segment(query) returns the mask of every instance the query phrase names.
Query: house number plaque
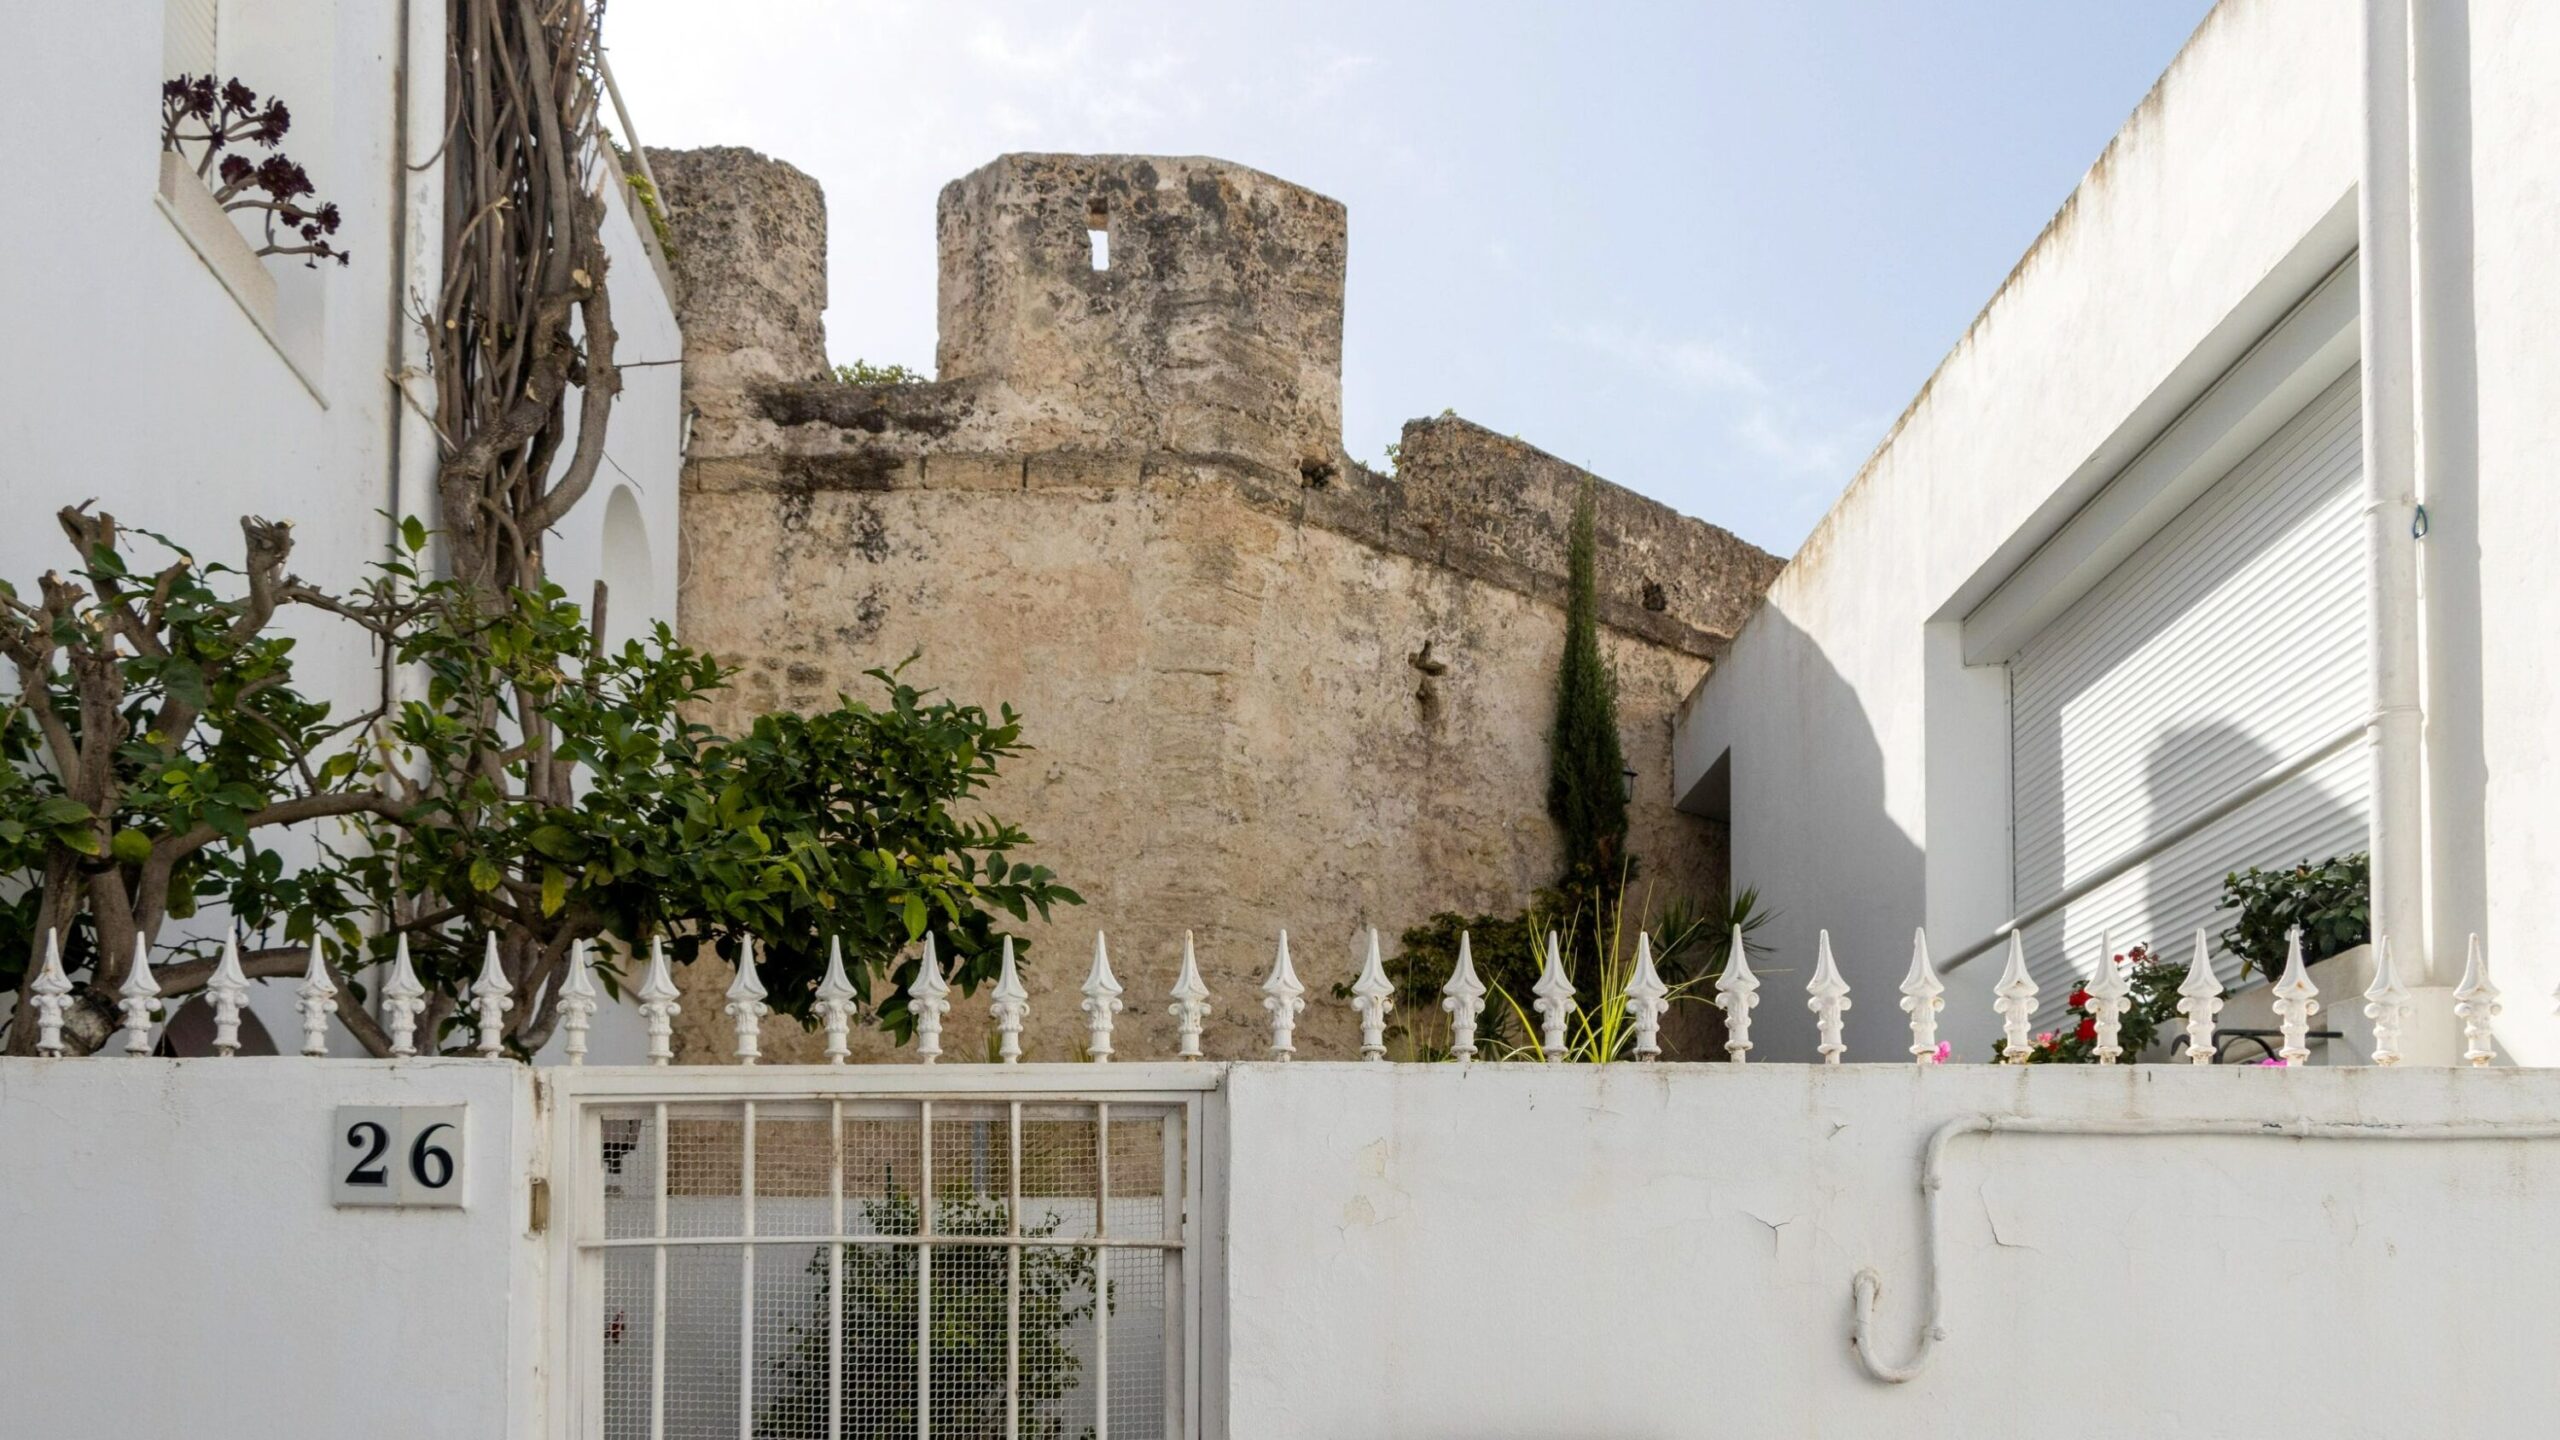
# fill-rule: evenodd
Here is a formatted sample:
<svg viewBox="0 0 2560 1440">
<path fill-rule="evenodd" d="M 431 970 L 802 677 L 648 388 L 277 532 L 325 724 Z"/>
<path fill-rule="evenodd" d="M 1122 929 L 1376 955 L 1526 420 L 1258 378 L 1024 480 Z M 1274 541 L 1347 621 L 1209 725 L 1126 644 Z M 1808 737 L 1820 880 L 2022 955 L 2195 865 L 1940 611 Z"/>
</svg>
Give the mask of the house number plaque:
<svg viewBox="0 0 2560 1440">
<path fill-rule="evenodd" d="M 465 1190 L 465 1106 L 337 1106 L 330 1136 L 330 1169 L 333 1203 L 342 1207 L 462 1207 Z"/>
</svg>

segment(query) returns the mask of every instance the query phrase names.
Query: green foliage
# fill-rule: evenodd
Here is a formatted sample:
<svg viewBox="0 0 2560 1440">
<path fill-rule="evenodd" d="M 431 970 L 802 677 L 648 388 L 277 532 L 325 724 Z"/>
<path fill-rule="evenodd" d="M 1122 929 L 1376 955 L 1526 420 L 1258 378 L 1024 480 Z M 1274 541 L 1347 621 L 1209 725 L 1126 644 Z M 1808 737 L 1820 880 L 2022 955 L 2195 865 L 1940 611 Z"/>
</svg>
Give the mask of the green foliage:
<svg viewBox="0 0 2560 1440">
<path fill-rule="evenodd" d="M 911 1440 L 918 1432 L 918 1246 L 892 1243 L 842 1245 L 839 1350 L 846 1440 Z M 1002 1245 L 935 1246 L 931 1267 L 931 1427 L 936 1434 L 1006 1435 L 1008 1253 Z M 1026 1245 L 1021 1251 L 1015 1351 L 1019 1434 L 1027 1440 L 1060 1440 L 1066 1433 L 1065 1401 L 1080 1383 L 1084 1363 L 1070 1343 L 1073 1327 L 1094 1320 L 1097 1271 L 1092 1250 Z M 807 1268 L 817 1287 L 809 1317 L 788 1327 L 792 1343 L 758 1393 L 768 1397 L 760 1433 L 796 1433 L 809 1417 L 826 1415 L 829 1342 L 826 1251 L 820 1247 Z M 999 1237 L 1009 1233 L 1004 1202 L 953 1188 L 936 1200 L 936 1234 Z M 885 1198 L 861 1202 L 867 1230 L 880 1235 L 916 1235 L 919 1203 L 893 1187 Z M 1033 1239 L 1053 1236 L 1059 1223 L 1054 1219 L 1024 1229 Z"/>
<path fill-rule="evenodd" d="M 834 367 L 834 376 L 839 383 L 857 386 L 894 385 L 929 383 L 932 377 L 928 374 L 897 364 L 875 365 L 859 358 L 850 364 L 839 364 Z"/>
<path fill-rule="evenodd" d="M 2152 957 L 2146 946 L 2137 945 L 2110 960 L 2126 967 L 2128 1002 L 2119 1019 L 2118 1044 L 2127 1060 L 2154 1047 L 2163 1029 L 2178 1017 L 2179 987 L 2185 975 L 2184 965 Z M 2086 986 L 2075 988 L 2069 999 L 2070 1022 L 2063 1030 L 2041 1033 L 2017 1063 L 2096 1064 L 2096 1022 Z M 2006 1040 L 1994 1041 L 1995 1059 L 2008 1060 Z"/>
<path fill-rule="evenodd" d="M 2240 911 L 2236 922 L 2220 936 L 2224 946 L 2272 982 L 2280 975 L 2286 956 L 2286 932 L 2297 925 L 2302 930 L 2305 963 L 2313 963 L 2370 942 L 2370 866 L 2368 853 L 2358 852 L 2273 872 L 2251 868 L 2226 875 L 2221 896 L 2221 907 Z"/>
<path fill-rule="evenodd" d="M 1587 480 L 1577 499 L 1571 523 L 1568 557 L 1568 597 L 1565 642 L 1558 669 L 1556 714 L 1551 735 L 1548 810 L 1563 835 L 1564 889 L 1585 896 L 1583 907 L 1596 918 L 1598 890 L 1611 878 L 1632 872 L 1623 844 L 1628 827 L 1623 758 L 1617 720 L 1615 678 L 1601 651 L 1598 629 L 1594 490 Z"/>
</svg>

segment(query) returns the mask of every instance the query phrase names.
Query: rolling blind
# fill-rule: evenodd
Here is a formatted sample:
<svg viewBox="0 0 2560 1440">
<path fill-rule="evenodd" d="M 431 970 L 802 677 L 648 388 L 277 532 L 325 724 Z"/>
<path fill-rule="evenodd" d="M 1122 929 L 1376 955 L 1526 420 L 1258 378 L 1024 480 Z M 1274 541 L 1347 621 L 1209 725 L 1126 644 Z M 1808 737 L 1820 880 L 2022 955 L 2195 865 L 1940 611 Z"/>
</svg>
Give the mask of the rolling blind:
<svg viewBox="0 0 2560 1440">
<path fill-rule="evenodd" d="M 213 74 L 218 68 L 218 36 L 219 0 L 165 0 L 163 79 L 183 74 Z"/>
<path fill-rule="evenodd" d="M 2358 375 L 2351 370 L 2018 651 L 2010 660 L 2014 903 L 2023 912 L 2221 804 L 2267 772 L 2314 754 L 2363 722 L 2370 708 Z M 2367 848 L 2368 786 L 2363 748 L 2350 745 L 2171 849 L 2138 865 L 2026 931 L 2028 958 L 2052 1015 L 2103 950 L 2142 942 L 2183 962 L 2197 926 L 2218 932 L 2229 920 L 2215 905 L 2224 873 L 2247 865 L 2280 866 Z"/>
</svg>

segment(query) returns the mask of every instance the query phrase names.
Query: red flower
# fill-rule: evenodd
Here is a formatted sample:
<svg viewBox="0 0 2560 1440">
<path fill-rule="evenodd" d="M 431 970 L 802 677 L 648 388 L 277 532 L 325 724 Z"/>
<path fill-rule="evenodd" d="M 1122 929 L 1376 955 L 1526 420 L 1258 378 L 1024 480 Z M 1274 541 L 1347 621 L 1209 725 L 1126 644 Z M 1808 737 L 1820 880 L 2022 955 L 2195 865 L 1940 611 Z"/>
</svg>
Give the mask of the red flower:
<svg viewBox="0 0 2560 1440">
<path fill-rule="evenodd" d="M 2097 1026 L 2093 1017 L 2084 1017 L 2079 1023 L 2075 1032 L 2076 1038 L 2082 1041 L 2093 1041 L 2096 1035 Z"/>
<path fill-rule="evenodd" d="M 2091 999 L 2090 992 L 2083 986 L 2074 990 L 2070 996 L 2068 1002 L 2071 1007 L 2078 1008 L 2086 1006 Z"/>
</svg>

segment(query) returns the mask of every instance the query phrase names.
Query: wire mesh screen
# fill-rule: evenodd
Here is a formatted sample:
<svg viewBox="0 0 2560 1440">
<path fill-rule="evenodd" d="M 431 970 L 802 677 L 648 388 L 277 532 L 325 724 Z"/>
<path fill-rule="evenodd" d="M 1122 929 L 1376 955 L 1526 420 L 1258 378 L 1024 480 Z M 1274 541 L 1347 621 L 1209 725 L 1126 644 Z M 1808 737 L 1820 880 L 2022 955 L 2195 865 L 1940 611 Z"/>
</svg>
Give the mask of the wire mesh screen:
<svg viewBox="0 0 2560 1440">
<path fill-rule="evenodd" d="M 608 1440 L 768 1437 L 779 1440 L 1170 1440 L 1184 1432 L 1183 1111 L 1179 1105 L 1056 1101 L 861 1099 L 614 1105 L 596 1112 L 603 1211 L 582 1243 L 601 1262 L 601 1433 Z"/>
</svg>

